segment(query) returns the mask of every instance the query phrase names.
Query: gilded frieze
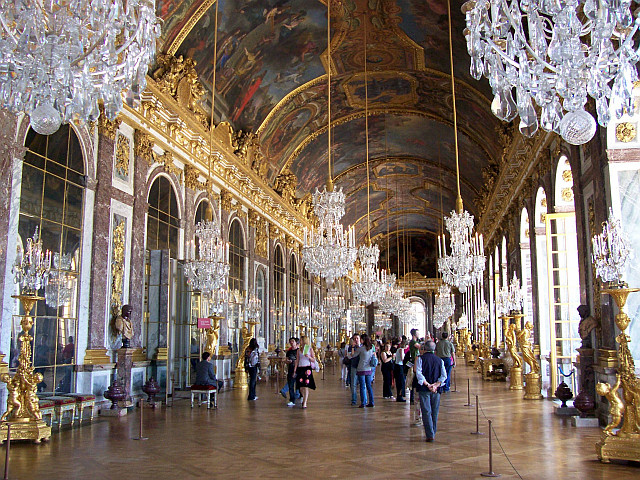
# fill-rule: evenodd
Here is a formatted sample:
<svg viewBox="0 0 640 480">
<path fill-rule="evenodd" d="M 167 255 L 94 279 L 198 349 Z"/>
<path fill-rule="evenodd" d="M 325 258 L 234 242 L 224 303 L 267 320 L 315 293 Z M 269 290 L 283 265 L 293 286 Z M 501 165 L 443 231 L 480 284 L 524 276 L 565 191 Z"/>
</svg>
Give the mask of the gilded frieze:
<svg viewBox="0 0 640 480">
<path fill-rule="evenodd" d="M 123 300 L 124 275 L 125 263 L 126 228 L 127 228 L 126 219 L 119 215 L 113 214 L 112 239 L 111 274 L 111 293 L 110 302 L 112 313 L 117 316 L 122 306 Z"/>
</svg>

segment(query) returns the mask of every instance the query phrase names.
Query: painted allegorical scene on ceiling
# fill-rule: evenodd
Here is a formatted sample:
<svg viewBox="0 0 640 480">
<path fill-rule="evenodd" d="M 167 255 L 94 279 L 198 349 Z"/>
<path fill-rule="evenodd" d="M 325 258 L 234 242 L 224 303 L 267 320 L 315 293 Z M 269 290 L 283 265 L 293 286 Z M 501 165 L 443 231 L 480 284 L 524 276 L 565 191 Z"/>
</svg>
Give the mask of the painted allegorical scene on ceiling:
<svg viewBox="0 0 640 480">
<path fill-rule="evenodd" d="M 388 237 L 381 238 L 379 244 L 381 252 L 379 264 L 382 268 L 389 268 L 390 273 L 396 273 L 400 272 L 400 277 L 409 272 L 417 272 L 428 278 L 436 278 L 436 238 L 432 235 L 422 235 L 415 233 L 406 233 L 404 236 L 401 231 L 399 235 L 393 234 Z M 387 239 L 389 248 L 387 250 Z"/>
<path fill-rule="evenodd" d="M 240 130 L 255 130 L 266 116 L 283 97 L 300 85 L 325 73 L 318 55 L 326 48 L 326 8 L 322 3 L 299 0 L 281 0 L 234 2 L 221 0 L 218 17 L 218 47 L 215 61 L 216 77 L 216 94 L 220 95 L 221 109 L 227 119 Z M 212 58 L 214 37 L 215 3 L 197 23 L 180 46 L 176 54 L 197 60 L 196 70 L 202 83 L 210 90 L 212 81 L 214 62 Z"/>
</svg>

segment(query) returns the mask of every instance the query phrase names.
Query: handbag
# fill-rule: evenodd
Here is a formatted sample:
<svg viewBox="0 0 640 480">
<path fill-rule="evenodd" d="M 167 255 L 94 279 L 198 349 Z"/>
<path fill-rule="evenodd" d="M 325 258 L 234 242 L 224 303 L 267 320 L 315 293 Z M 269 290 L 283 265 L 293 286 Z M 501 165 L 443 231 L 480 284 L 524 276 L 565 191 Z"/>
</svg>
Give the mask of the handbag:
<svg viewBox="0 0 640 480">
<path fill-rule="evenodd" d="M 316 372 L 319 372 L 320 370 L 319 364 L 317 361 L 313 360 L 311 360 L 310 365 L 312 369 Z"/>
</svg>

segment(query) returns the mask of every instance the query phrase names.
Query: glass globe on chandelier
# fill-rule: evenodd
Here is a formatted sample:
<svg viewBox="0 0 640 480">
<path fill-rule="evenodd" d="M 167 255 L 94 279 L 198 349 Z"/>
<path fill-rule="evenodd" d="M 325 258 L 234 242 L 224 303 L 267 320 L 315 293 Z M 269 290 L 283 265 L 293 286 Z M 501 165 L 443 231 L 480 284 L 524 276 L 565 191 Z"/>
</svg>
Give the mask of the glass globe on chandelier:
<svg viewBox="0 0 640 480">
<path fill-rule="evenodd" d="M 0 4 L 0 105 L 16 113 L 24 112 L 29 115 L 33 129 L 44 136 L 56 132 L 62 123 L 94 121 L 99 117 L 98 99 L 103 101 L 105 114 L 113 120 L 122 107 L 122 91 L 131 91 L 135 99 L 145 87 L 147 70 L 155 55 L 156 40 L 160 35 L 160 21 L 155 14 L 155 2 L 151 0 L 67 0 L 52 1 L 32 0 L 14 1 L 2 0 Z"/>
<path fill-rule="evenodd" d="M 335 279 L 346 275 L 353 267 L 357 254 L 353 229 L 349 227 L 346 231 L 340 222 L 345 212 L 345 196 L 341 188 L 335 192 L 332 179 L 331 144 L 331 57 L 330 25 L 331 10 L 331 1 L 327 2 L 328 14 L 327 40 L 328 44 L 328 82 L 327 86 L 328 94 L 328 126 L 327 130 L 328 140 L 328 177 L 326 186 L 321 192 L 317 188 L 312 196 L 313 211 L 318 220 L 317 230 L 312 227 L 310 231 L 305 227 L 304 232 L 304 241 L 301 254 L 309 273 L 325 278 L 329 285 L 333 284 Z"/>
<path fill-rule="evenodd" d="M 620 221 L 614 217 L 612 210 L 610 208 L 608 220 L 602 224 L 602 232 L 592 238 L 592 261 L 594 265 L 596 274 L 602 281 L 608 283 L 612 286 L 619 286 L 624 284 L 623 280 L 624 269 L 630 253 L 630 247 L 628 239 L 622 229 Z"/>
<path fill-rule="evenodd" d="M 450 0 L 447 1 L 449 24 L 449 47 L 451 74 L 454 137 L 457 189 L 456 210 L 451 212 L 449 217 L 445 217 L 445 224 L 450 236 L 450 253 L 447 252 L 445 235 L 438 237 L 438 268 L 445 283 L 456 287 L 462 292 L 475 283 L 481 280 L 485 267 L 484 245 L 482 235 L 473 235 L 474 217 L 464 210 L 460 189 L 459 156 L 454 68 L 453 59 L 451 13 Z"/>
<path fill-rule="evenodd" d="M 595 99 L 598 121 L 604 128 L 609 124 L 611 107 L 619 119 L 625 110 L 633 116 L 634 107 L 632 95 L 633 84 L 638 78 L 635 65 L 640 57 L 634 40 L 640 21 L 637 17 L 634 21 L 630 0 L 611 1 L 607 0 L 469 0 L 463 6 L 467 28 L 465 32 L 468 53 L 471 57 L 471 75 L 475 78 L 487 77 L 495 95 L 491 109 L 500 120 L 509 121 L 520 115 L 520 131 L 527 136 L 533 135 L 540 125 L 545 131 L 557 131 L 569 144 L 582 145 L 595 135 L 596 125 L 593 116 L 584 110 L 588 95 Z M 541 108 L 539 121 L 533 102 Z M 514 87 L 516 95 L 515 103 L 512 94 Z"/>
</svg>

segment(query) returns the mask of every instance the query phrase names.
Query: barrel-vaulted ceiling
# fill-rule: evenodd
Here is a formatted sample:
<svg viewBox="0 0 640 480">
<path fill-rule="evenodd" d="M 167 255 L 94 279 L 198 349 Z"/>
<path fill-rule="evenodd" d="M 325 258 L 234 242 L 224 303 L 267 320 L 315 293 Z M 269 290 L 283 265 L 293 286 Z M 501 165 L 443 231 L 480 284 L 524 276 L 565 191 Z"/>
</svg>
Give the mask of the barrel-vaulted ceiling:
<svg viewBox="0 0 640 480">
<path fill-rule="evenodd" d="M 367 179 L 365 145 L 364 45 L 366 33 L 368 82 L 370 206 L 371 237 L 377 239 L 384 250 L 388 237 L 428 236 L 440 230 L 441 212 L 453 210 L 456 192 L 452 97 L 450 76 L 447 7 L 446 0 L 332 0 L 331 62 L 327 61 L 327 0 L 219 0 L 217 55 L 214 59 L 215 0 L 157 0 L 158 15 L 165 19 L 159 51 L 195 59 L 200 80 L 209 93 L 204 107 L 210 110 L 213 73 L 215 67 L 215 117 L 230 122 L 235 129 L 257 133 L 267 164 L 262 168 L 272 186 L 280 179 L 296 175 L 296 196 L 304 198 L 327 181 L 328 146 L 327 69 L 332 68 L 331 107 L 333 176 L 336 187 L 343 187 L 348 197 L 344 224 L 355 224 L 360 238 L 367 232 Z M 477 215 L 474 202 L 482 187 L 482 168 L 502 153 L 497 134 L 498 120 L 491 114 L 488 84 L 474 81 L 468 74 L 469 60 L 463 35 L 464 23 L 460 0 L 452 0 L 454 55 L 460 153 L 461 189 L 466 208 Z"/>
</svg>

